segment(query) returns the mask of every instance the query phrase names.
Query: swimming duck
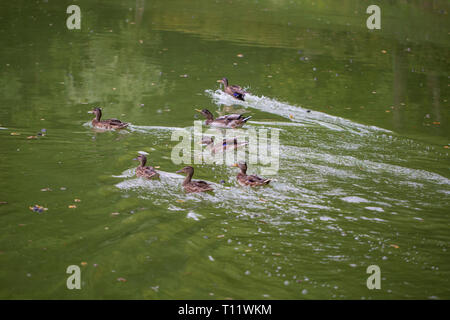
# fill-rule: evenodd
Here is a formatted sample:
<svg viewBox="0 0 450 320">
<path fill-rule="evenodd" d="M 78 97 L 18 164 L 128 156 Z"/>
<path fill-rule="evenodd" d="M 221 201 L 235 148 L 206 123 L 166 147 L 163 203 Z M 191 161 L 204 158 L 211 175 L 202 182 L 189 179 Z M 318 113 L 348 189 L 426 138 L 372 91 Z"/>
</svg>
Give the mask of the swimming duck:
<svg viewBox="0 0 450 320">
<path fill-rule="evenodd" d="M 186 192 L 198 192 L 213 191 L 212 185 L 211 185 L 204 181 L 193 181 L 191 180 L 194 173 L 194 169 L 190 166 L 187 166 L 182 169 L 175 172 L 178 173 L 186 173 L 187 175 L 185 179 L 182 184 Z"/>
<path fill-rule="evenodd" d="M 202 113 L 206 118 L 205 124 L 213 127 L 226 128 L 238 128 L 243 126 L 252 116 L 245 117 L 240 114 L 234 114 L 224 115 L 219 117 L 215 119 L 213 115 L 209 110 L 205 109 L 202 110 L 194 109 L 198 112 Z"/>
<path fill-rule="evenodd" d="M 138 157 L 133 159 L 134 160 L 138 160 L 140 163 L 138 167 L 136 169 L 136 176 L 138 177 L 142 177 L 148 179 L 152 179 L 159 178 L 159 174 L 154 168 L 150 166 L 146 166 L 147 159 L 145 155 L 140 154 Z"/>
<path fill-rule="evenodd" d="M 228 83 L 228 79 L 226 78 L 222 78 L 221 80 L 217 80 L 217 82 L 219 82 L 223 84 L 224 86 L 224 91 L 228 94 L 239 100 L 245 101 L 244 99 L 246 92 L 240 86 L 234 85 L 229 85 Z"/>
<path fill-rule="evenodd" d="M 237 138 L 229 139 L 223 139 L 221 143 L 214 144 L 214 136 L 210 137 L 204 137 L 201 142 L 202 144 L 207 146 L 211 151 L 213 153 L 221 152 L 232 149 L 236 149 L 241 146 L 247 145 L 249 143 L 245 141 L 243 142 L 239 142 L 238 143 Z"/>
<path fill-rule="evenodd" d="M 113 119 L 101 120 L 102 112 L 100 108 L 96 108 L 92 110 L 87 113 L 91 113 L 95 114 L 95 118 L 92 121 L 92 123 L 93 127 L 97 128 L 110 130 L 111 129 L 122 129 L 127 127 L 128 123 L 123 122 L 117 119 Z"/>
<path fill-rule="evenodd" d="M 236 178 L 237 178 L 239 184 L 243 186 L 260 186 L 268 184 L 271 180 L 272 179 L 264 179 L 259 177 L 255 175 L 248 175 L 246 174 L 247 168 L 247 164 L 244 162 L 241 162 L 234 164 L 233 167 L 239 167 L 241 171 L 238 174 Z"/>
</svg>

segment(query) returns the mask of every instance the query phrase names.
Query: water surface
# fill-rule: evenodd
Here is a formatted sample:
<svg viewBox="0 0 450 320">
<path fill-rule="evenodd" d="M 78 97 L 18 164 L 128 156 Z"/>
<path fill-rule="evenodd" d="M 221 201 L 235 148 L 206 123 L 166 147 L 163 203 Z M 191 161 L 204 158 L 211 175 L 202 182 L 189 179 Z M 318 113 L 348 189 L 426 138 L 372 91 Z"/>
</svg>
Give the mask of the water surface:
<svg viewBox="0 0 450 320">
<path fill-rule="evenodd" d="M 0 144 L 0 298 L 7 299 L 450 299 L 449 214 L 450 201 L 448 72 L 449 68 L 449 1 L 401 1 L 382 5 L 382 29 L 371 31 L 365 28 L 367 1 L 143 1 L 77 1 L 82 13 L 82 30 L 72 31 L 65 28 L 67 1 L 2 2 L 0 21 Z M 185 194 L 181 187 L 182 176 L 173 173 L 181 167 L 170 160 L 172 131 L 192 127 L 199 116 L 195 108 L 209 108 L 213 113 L 244 112 L 252 117 L 246 127 L 280 130 L 280 169 L 268 188 L 253 189 L 242 188 L 235 182 L 236 168 L 213 165 L 196 165 L 195 177 L 214 183 L 214 194 Z M 88 111 L 99 105 L 105 116 L 131 122 L 130 129 L 119 132 L 95 132 L 89 125 Z M 135 157 L 140 150 L 148 153 L 151 165 L 160 166 L 161 181 L 143 181 L 134 177 Z M 216 80 L 225 76 L 252 92 L 244 103 L 223 94 Z M 73 264 L 81 266 L 82 290 L 66 289 L 66 267 Z M 367 290 L 368 265 L 379 265 L 382 273 L 382 290 Z M 32 212 L 29 207 L 38 204 L 49 209 L 41 213 Z M 248 171 L 259 174 L 262 166 L 253 164 Z"/>
</svg>

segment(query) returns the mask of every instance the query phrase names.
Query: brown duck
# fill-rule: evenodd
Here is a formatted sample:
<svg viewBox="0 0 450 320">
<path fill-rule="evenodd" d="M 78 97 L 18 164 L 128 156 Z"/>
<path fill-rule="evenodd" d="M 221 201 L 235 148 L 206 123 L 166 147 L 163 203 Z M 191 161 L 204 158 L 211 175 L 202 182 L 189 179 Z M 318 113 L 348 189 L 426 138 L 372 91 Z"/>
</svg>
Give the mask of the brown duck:
<svg viewBox="0 0 450 320">
<path fill-rule="evenodd" d="M 198 192 L 213 191 L 212 185 L 211 185 L 204 181 L 193 181 L 191 180 L 194 173 L 194 171 L 193 167 L 187 166 L 182 169 L 175 172 L 178 173 L 186 173 L 187 175 L 182 185 L 183 185 L 185 191 L 191 193 Z"/>
<path fill-rule="evenodd" d="M 253 186 L 251 187 L 266 185 L 272 180 L 270 179 L 264 179 L 259 177 L 255 175 L 248 175 L 246 174 L 247 168 L 247 164 L 244 162 L 240 162 L 235 164 L 234 163 L 233 167 L 239 167 L 241 171 L 238 173 L 237 177 L 236 177 L 239 184 L 243 186 Z"/>
<path fill-rule="evenodd" d="M 229 139 L 223 139 L 221 143 L 214 144 L 214 136 L 210 137 L 204 137 L 201 142 L 202 144 L 207 146 L 211 151 L 213 153 L 223 152 L 227 150 L 236 149 L 242 146 L 249 144 L 245 141 L 243 142 L 239 142 L 238 143 L 237 138 Z"/>
<path fill-rule="evenodd" d="M 252 116 L 245 117 L 240 114 L 234 114 L 224 115 L 219 117 L 215 119 L 213 115 L 209 110 L 205 109 L 201 110 L 195 109 L 198 113 L 199 112 L 206 117 L 205 125 L 214 127 L 225 128 L 238 128 L 243 126 Z"/>
<path fill-rule="evenodd" d="M 92 124 L 94 128 L 107 129 L 107 130 L 116 129 L 122 129 L 127 127 L 128 123 L 123 122 L 117 119 L 113 119 L 101 120 L 102 112 L 100 108 L 96 108 L 91 111 L 87 112 L 95 114 L 95 118 L 92 120 Z"/>
<path fill-rule="evenodd" d="M 224 91 L 228 94 L 239 100 L 245 101 L 244 99 L 245 95 L 247 92 L 243 90 L 240 86 L 234 85 L 229 85 L 228 83 L 228 79 L 226 78 L 222 78 L 221 80 L 217 80 L 217 82 L 219 82 L 223 84 L 224 86 Z"/>
<path fill-rule="evenodd" d="M 136 169 L 136 176 L 138 177 L 142 177 L 146 179 L 154 179 L 159 178 L 159 174 L 154 168 L 150 166 L 146 166 L 147 159 L 145 155 L 140 154 L 138 157 L 133 159 L 134 160 L 138 160 L 140 163 L 138 167 Z"/>
</svg>

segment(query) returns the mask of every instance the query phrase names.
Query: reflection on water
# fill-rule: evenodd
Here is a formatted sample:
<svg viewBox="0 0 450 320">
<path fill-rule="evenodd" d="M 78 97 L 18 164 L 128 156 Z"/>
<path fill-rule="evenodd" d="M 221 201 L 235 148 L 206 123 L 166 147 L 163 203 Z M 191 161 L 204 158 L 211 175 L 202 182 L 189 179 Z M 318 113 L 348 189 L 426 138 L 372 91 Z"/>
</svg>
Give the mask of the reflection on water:
<svg viewBox="0 0 450 320">
<path fill-rule="evenodd" d="M 33 298 L 264 299 L 336 299 L 449 298 L 448 215 L 450 184 L 448 165 L 448 71 L 447 1 L 384 4 L 382 30 L 378 33 L 365 29 L 365 3 L 356 1 L 332 2 L 249 1 L 184 3 L 140 0 L 103 4 L 102 10 L 86 1 L 79 1 L 84 19 L 79 33 L 60 29 L 56 21 L 65 14 L 64 4 L 50 2 L 29 4 L 23 8 L 7 2 L 1 4 L 0 39 L 4 42 L 0 63 L 0 87 L 2 91 L 0 115 L 0 214 L 0 264 L 0 298 Z M 268 186 L 253 189 L 239 186 L 236 180 L 237 169 L 223 165 L 196 165 L 194 178 L 214 184 L 214 193 L 186 194 L 181 186 L 184 176 L 174 173 L 183 166 L 172 163 L 170 153 L 176 143 L 170 139 L 175 130 L 192 130 L 194 120 L 200 120 L 194 108 L 207 108 L 214 113 L 244 113 L 252 116 L 246 127 L 280 130 L 280 169 Z M 128 128 L 119 132 L 95 132 L 86 112 L 96 106 L 102 107 L 106 116 L 131 123 Z M 147 152 L 149 165 L 159 166 L 160 179 L 149 181 L 134 177 L 136 153 Z M 250 90 L 246 102 L 235 100 L 218 89 L 217 79 L 224 77 Z M 65 269 L 72 264 L 82 265 L 82 290 L 74 292 L 65 289 Z M 382 291 L 366 289 L 366 267 L 375 264 L 381 266 Z M 36 203 L 49 209 L 42 213 L 31 212 L 28 208 Z M 261 165 L 249 165 L 249 173 L 260 174 Z M 26 139 L 45 128 L 46 135 L 37 139 Z M 245 13 L 239 16 L 230 14 L 233 9 Z"/>
</svg>

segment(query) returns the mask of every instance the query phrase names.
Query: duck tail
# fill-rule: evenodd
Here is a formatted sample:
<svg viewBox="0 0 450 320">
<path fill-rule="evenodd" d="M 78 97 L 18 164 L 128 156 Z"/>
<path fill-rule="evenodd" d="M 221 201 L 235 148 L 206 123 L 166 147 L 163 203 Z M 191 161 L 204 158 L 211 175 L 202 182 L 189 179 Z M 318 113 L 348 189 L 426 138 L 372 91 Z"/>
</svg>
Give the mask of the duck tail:
<svg viewBox="0 0 450 320">
<path fill-rule="evenodd" d="M 243 122 L 247 122 L 251 117 L 252 119 L 252 116 L 249 116 L 247 117 L 242 120 Z"/>
<path fill-rule="evenodd" d="M 236 92 L 232 94 L 234 95 L 233 96 L 237 99 L 242 101 L 246 101 L 244 99 L 245 94 Z"/>
<path fill-rule="evenodd" d="M 269 184 L 271 181 L 271 179 L 266 179 L 266 181 L 265 179 L 263 183 L 265 184 Z"/>
</svg>

